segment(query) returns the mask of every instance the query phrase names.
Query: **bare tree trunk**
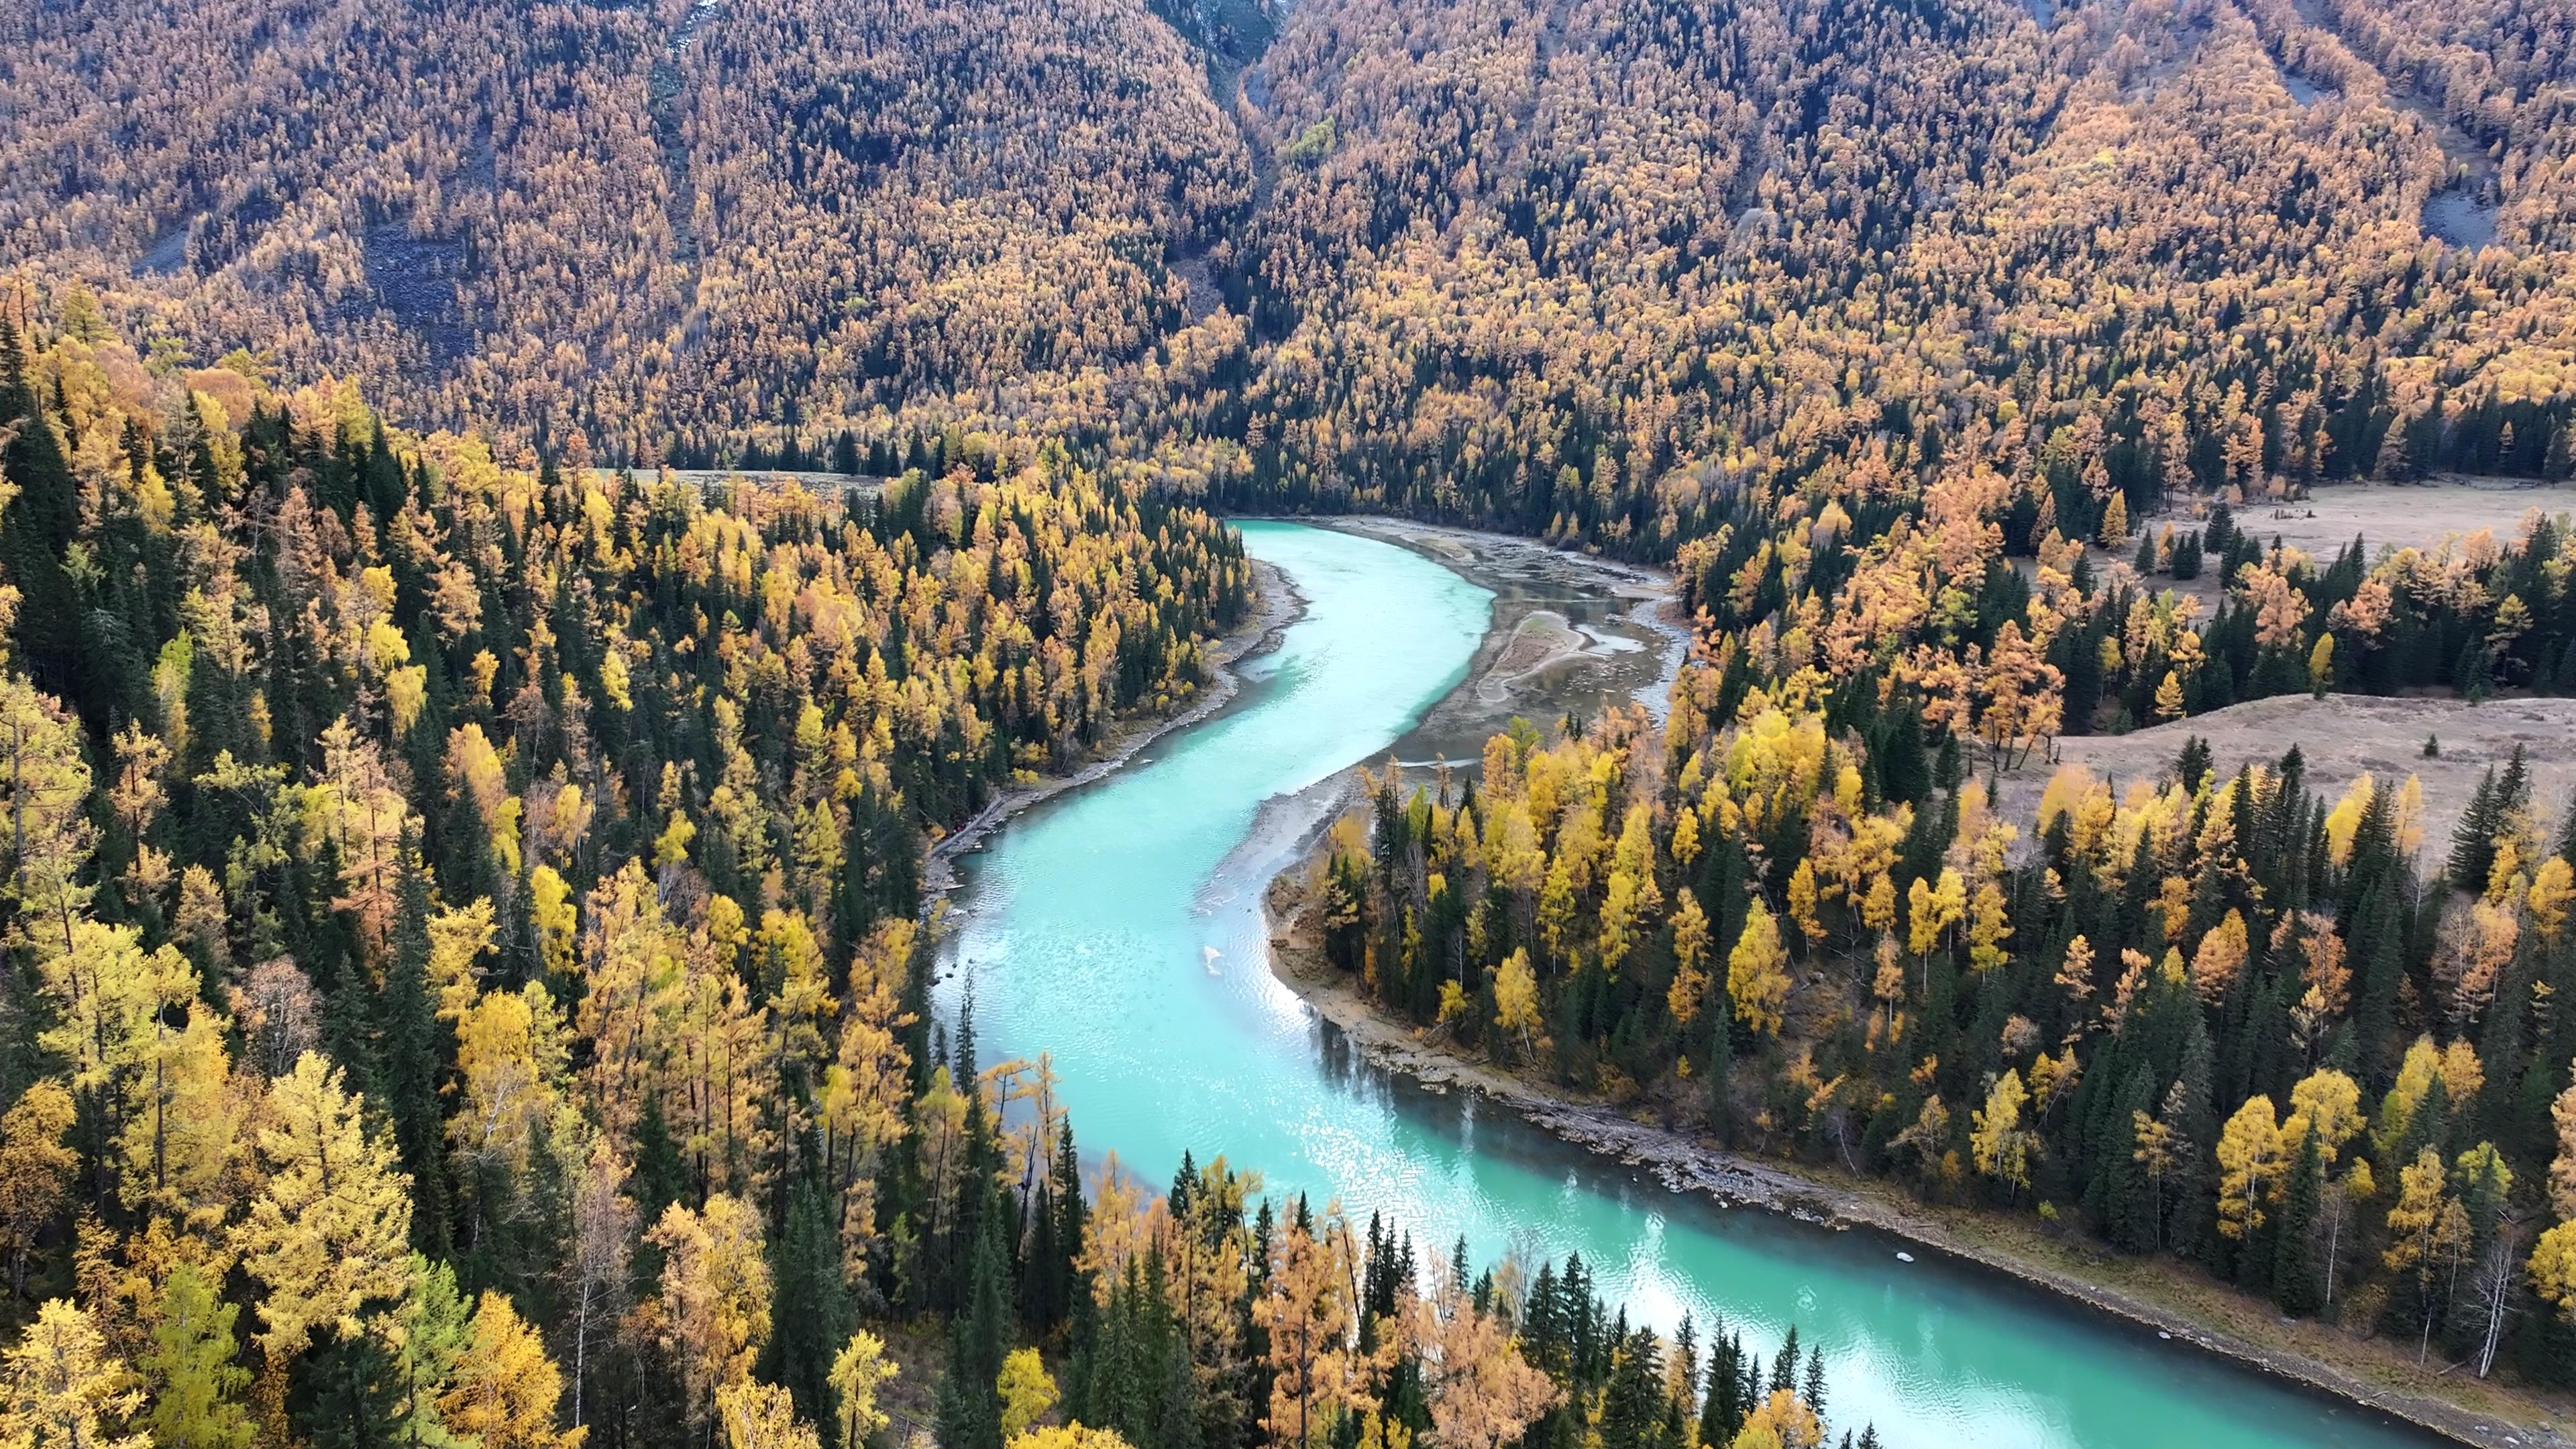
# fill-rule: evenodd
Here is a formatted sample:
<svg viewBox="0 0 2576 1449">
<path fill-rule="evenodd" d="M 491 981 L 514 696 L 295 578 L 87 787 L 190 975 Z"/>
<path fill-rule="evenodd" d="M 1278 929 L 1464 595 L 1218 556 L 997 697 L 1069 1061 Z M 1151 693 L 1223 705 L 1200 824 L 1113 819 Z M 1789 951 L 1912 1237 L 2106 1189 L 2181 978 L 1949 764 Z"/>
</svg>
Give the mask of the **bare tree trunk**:
<svg viewBox="0 0 2576 1449">
<path fill-rule="evenodd" d="M 2477 1360 L 2477 1376 L 2482 1379 L 2488 1377 L 2496 1355 L 2510 1304 L 2516 1263 L 2512 1231 L 2500 1224 L 2490 1246 L 2483 1283 L 2486 1319 Z"/>
<path fill-rule="evenodd" d="M 592 1285 L 586 1272 L 581 1283 L 575 1330 L 572 1420 L 576 1431 L 584 1426 L 584 1393 L 586 1386 L 586 1350 L 592 1292 Z"/>
<path fill-rule="evenodd" d="M 2345 1210 L 2341 1188 L 2331 1189 L 2324 1294 L 2325 1303 L 2331 1307 L 2334 1300 L 2336 1272 L 2338 1266 L 2340 1230 Z"/>
</svg>

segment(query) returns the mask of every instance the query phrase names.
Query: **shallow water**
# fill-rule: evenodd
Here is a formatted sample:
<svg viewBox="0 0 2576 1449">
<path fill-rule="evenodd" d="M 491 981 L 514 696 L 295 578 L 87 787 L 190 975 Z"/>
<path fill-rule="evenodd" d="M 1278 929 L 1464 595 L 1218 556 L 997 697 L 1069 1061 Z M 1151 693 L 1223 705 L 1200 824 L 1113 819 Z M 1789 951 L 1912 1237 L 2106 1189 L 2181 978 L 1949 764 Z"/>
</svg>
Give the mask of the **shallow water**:
<svg viewBox="0 0 2576 1449">
<path fill-rule="evenodd" d="M 1151 1184 L 1168 1182 L 1185 1149 L 1262 1169 L 1271 1190 L 1392 1214 L 1435 1259 L 1462 1233 L 1480 1263 L 1514 1250 L 1528 1263 L 1580 1250 L 1606 1296 L 1666 1328 L 1690 1311 L 1704 1329 L 1719 1317 L 1767 1355 L 1791 1323 L 1827 1354 L 1829 1419 L 1840 1428 L 1874 1421 L 1892 1449 L 1968 1446 L 2237 1449 L 2265 1446 L 2392 1446 L 2433 1441 L 2011 1283 L 1934 1261 L 1901 1264 L 1883 1236 L 1818 1230 L 1763 1212 L 1727 1212 L 1565 1144 L 1469 1097 L 1437 1095 L 1370 1067 L 1266 970 L 1258 894 L 1322 806 L 1285 797 L 1381 751 L 1462 678 L 1486 624 L 1492 596 L 1438 565 L 1385 542 L 1285 524 L 1246 524 L 1250 551 L 1286 571 L 1310 604 L 1277 651 L 1247 663 L 1244 697 L 1214 720 L 1159 742 L 1145 762 L 1030 811 L 966 863 L 939 1005 L 952 1015 L 971 976 L 985 1061 L 1050 1050 L 1088 1166 L 1110 1150 Z"/>
</svg>

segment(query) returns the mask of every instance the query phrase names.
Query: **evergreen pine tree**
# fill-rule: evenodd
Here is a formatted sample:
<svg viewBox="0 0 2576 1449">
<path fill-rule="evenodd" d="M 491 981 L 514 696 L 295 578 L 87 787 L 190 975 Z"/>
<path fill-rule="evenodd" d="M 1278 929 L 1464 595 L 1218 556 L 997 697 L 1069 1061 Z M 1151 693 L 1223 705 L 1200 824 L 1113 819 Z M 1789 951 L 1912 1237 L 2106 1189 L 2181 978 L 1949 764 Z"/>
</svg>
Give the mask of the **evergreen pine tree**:
<svg viewBox="0 0 2576 1449">
<path fill-rule="evenodd" d="M 26 359 L 16 330 L 0 318 L 0 433 L 8 436 L 0 451 L 0 470 L 17 486 L 17 494 L 0 513 L 0 570 L 22 593 L 16 619 L 19 657 L 43 688 L 59 695 L 97 726 L 106 722 L 83 695 L 78 626 L 84 613 L 64 561 L 81 528 L 80 486 L 54 430 L 26 378 Z"/>
<path fill-rule="evenodd" d="M 2238 536 L 2231 507 L 2222 501 L 2214 507 L 2205 529 L 2204 540 L 2206 549 L 2210 552 L 2224 554 L 2234 549 Z"/>
<path fill-rule="evenodd" d="M 999 1212 L 985 1212 L 970 1266 L 964 1303 L 951 1328 L 948 1360 L 937 1388 L 936 1439 L 940 1449 L 1002 1449 L 998 1380 L 1010 1343 L 1010 1252 Z"/>
<path fill-rule="evenodd" d="M 2517 741 L 2510 755 L 2504 773 L 2498 778 L 2495 802 L 2499 830 L 2511 828 L 2527 814 L 2531 803 L 2531 779 L 2524 746 Z M 2482 878 L 2477 887 L 2482 890 L 2486 883 Z"/>
<path fill-rule="evenodd" d="M 2495 770 L 2489 766 L 2455 828 L 2446 872 L 2453 887 L 2474 892 L 2483 890 L 2495 856 L 2495 838 L 2505 819 Z"/>
<path fill-rule="evenodd" d="M 414 1180 L 413 1242 L 420 1251 L 433 1258 L 445 1257 L 450 1230 L 444 1128 L 436 1077 L 441 1059 L 453 1053 L 441 1041 L 447 1030 L 439 1020 L 428 974 L 429 880 L 408 837 L 402 850 L 392 958 L 385 972 L 377 1009 L 379 1075 L 402 1163 Z"/>
<path fill-rule="evenodd" d="M 795 1186 L 784 1230 L 772 1248 L 772 1335 L 764 1351 L 761 1377 L 790 1391 L 801 1417 L 819 1426 L 832 1425 L 836 1414 L 829 1380 L 833 1360 L 849 1336 L 851 1312 L 838 1242 L 828 1206 L 816 1185 L 806 1179 Z"/>
<path fill-rule="evenodd" d="M 2213 753 L 2206 739 L 2195 735 L 2188 736 L 2177 760 L 2176 774 L 2186 794 L 2195 794 L 2208 777 L 2213 766 Z"/>
<path fill-rule="evenodd" d="M 1620 1343 L 1610 1379 L 1603 1392 L 1599 1417 L 1601 1443 L 1646 1446 L 1653 1444 L 1663 1419 L 1663 1372 L 1656 1340 L 1651 1330 L 1640 1329 Z"/>
<path fill-rule="evenodd" d="M 2272 1271 L 2274 1299 L 2285 1313 L 2302 1316 L 2314 1313 L 2323 1301 L 2311 1241 L 2321 1206 L 2323 1178 L 2322 1155 L 2317 1133 L 2313 1125 L 2304 1133 L 2286 1185 L 2275 1225 L 2275 1259 Z"/>
<path fill-rule="evenodd" d="M 1747 1408 L 1742 1401 L 1743 1355 L 1740 1339 L 1725 1335 L 1722 1321 L 1712 1330 L 1710 1361 L 1698 1426 L 1700 1443 L 1708 1445 L 1730 1445 L 1743 1424 Z"/>
<path fill-rule="evenodd" d="M 687 1164 L 676 1139 L 670 1133 L 658 1094 L 647 1094 L 637 1129 L 635 1170 L 630 1194 L 643 1221 L 654 1221 L 668 1205 L 686 1201 L 690 1190 Z"/>
<path fill-rule="evenodd" d="M 334 1336 L 302 1360 L 293 1378 L 288 1404 L 289 1420 L 300 1440 L 316 1449 L 405 1449 L 400 1418 L 404 1397 L 402 1377 L 392 1356 L 373 1334 Z"/>
<path fill-rule="evenodd" d="M 2189 1253 L 2201 1247 L 2214 1219 L 2214 1185 L 2207 1170 L 2218 1138 L 2218 1120 L 2214 1104 L 2215 1052 L 2213 1041 L 2197 1012 L 2191 1018 L 2179 1069 L 2161 1116 L 2180 1136 L 2174 1147 L 2177 1159 L 2165 1190 L 2169 1213 L 2165 1242 L 2177 1252 Z"/>
</svg>

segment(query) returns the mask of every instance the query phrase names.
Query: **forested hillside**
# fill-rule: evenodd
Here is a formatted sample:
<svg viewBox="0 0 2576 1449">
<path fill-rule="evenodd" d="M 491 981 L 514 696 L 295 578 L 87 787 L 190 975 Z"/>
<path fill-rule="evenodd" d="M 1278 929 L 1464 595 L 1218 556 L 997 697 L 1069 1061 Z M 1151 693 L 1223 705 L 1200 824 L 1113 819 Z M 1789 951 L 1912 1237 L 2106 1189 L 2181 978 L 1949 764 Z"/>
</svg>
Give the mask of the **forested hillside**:
<svg viewBox="0 0 2576 1449">
<path fill-rule="evenodd" d="M 13 132 L 0 146 L 0 260 L 83 274 L 110 288 L 136 341 L 207 362 L 240 345 L 277 364 L 286 378 L 359 375 L 410 421 L 562 435 L 586 427 L 603 455 L 665 457 L 678 437 L 814 418 L 839 420 L 950 393 L 1041 419 L 1074 406 L 1055 392 L 1084 370 L 1132 364 L 1185 313 L 1167 256 L 1206 245 L 1249 190 L 1248 160 L 1178 39 L 1139 5 L 964 7 L 753 0 L 647 5 L 456 0 L 385 21 L 362 3 L 206 4 L 22 6 L 0 22 L 0 100 Z"/>
<path fill-rule="evenodd" d="M 852 7 L 755 0 L 647 8 L 462 0 L 393 27 L 334 4 L 184 5 L 168 23 L 130 24 L 104 1 L 27 9 L 1 22 L 0 258 L 36 280 L 84 276 L 146 353 L 207 364 L 239 345 L 288 378 L 359 375 L 408 422 L 569 439 L 617 462 L 893 445 L 956 422 L 1084 440 L 1153 477 L 1230 498 L 1401 507 L 1660 554 L 1709 527 L 1723 499 L 1760 478 L 1893 492 L 1929 468 L 2095 474 L 2066 531 L 2090 532 L 2102 496 L 2357 476 L 2567 472 L 2571 173 L 2564 14 L 2545 4 L 2314 7 L 2204 0 L 2023 9 L 1988 0 L 1886 7 L 1828 2 L 1297 6 L 1250 69 L 1198 49 L 1143 5 L 1100 3 L 975 15 L 929 2 Z"/>
<path fill-rule="evenodd" d="M 0 1033 L 0 1242 L 8 1262 L 0 1446 L 844 1449 L 912 1413 L 945 1444 L 1356 1445 L 1817 1445 L 1821 1369 L 1708 1324 L 1659 1338 L 1597 1300 L 1583 1265 L 1478 1264 L 1259 1186 L 1258 1163 L 1191 1165 L 1160 1195 L 1082 1160 L 1044 1061 L 979 1062 L 971 1023 L 927 1020 L 922 848 L 992 799 L 1193 698 L 1255 585 L 1223 510 L 1377 509 L 1511 530 L 1671 567 L 1699 641 L 1660 730 L 1629 714 L 1498 738 L 1471 789 L 1407 800 L 1390 785 L 1326 870 L 1334 959 L 1427 1034 L 1744 1149 L 1837 1164 L 2205 1265 L 2284 1308 L 2539 1381 L 2576 1366 L 2576 849 L 2556 803 L 2500 771 L 2455 840 L 2425 843 L 2408 781 L 2312 796 L 2296 755 L 2230 775 L 2187 753 L 2150 784 L 2061 776 L 2035 819 L 2001 819 L 1986 783 L 2072 733 L 2114 733 L 2280 692 L 2576 690 L 2576 541 L 2564 521 L 2317 557 L 2266 542 L 2256 505 L 2347 480 L 2576 473 L 2576 32 L 2552 1 L 1316 0 L 1303 4 L 485 0 L 64 0 L 0 13 L 0 712 L 6 1014 Z M 868 484 L 699 483 L 660 470 L 786 460 Z"/>
<path fill-rule="evenodd" d="M 496 459 L 481 440 L 389 430 L 353 390 L 266 391 L 232 372 L 158 373 L 76 315 L 33 350 L 3 321 L 0 722 L 8 996 L 0 1047 L 0 1320 L 0 1443 L 34 1446 L 572 1449 L 579 1445 L 816 1449 L 933 1429 L 942 1445 L 1136 1445 L 1568 1442 L 1587 1421 L 1816 1443 L 1822 1365 L 1790 1343 L 1765 1362 L 1716 1326 L 1669 1343 L 1598 1300 L 1581 1263 L 1486 1269 L 1330 1204 L 1274 1198 L 1220 1157 L 1149 1194 L 1110 1159 L 1087 1173 L 1046 1059 L 980 1062 L 971 1021 L 929 1022 L 920 847 L 1006 782 L 1080 758 L 1118 716 L 1166 711 L 1201 687 L 1201 649 L 1244 617 L 1250 580 L 1238 539 L 1199 511 L 1110 489 L 1057 451 L 984 436 L 879 495 L 688 483 Z"/>
</svg>

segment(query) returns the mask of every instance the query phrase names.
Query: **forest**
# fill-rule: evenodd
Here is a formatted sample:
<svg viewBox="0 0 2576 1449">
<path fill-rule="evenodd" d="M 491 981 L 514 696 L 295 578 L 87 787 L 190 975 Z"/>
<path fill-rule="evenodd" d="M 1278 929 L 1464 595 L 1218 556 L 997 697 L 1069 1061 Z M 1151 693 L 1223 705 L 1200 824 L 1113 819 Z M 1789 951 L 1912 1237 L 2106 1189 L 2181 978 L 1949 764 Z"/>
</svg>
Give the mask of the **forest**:
<svg viewBox="0 0 2576 1449">
<path fill-rule="evenodd" d="M 12 1341 L 0 1357 L 0 1436 L 30 1446 L 574 1449 L 576 1445 L 821 1449 L 929 1427 L 943 1445 L 1574 1444 L 1605 1423 L 1628 1443 L 1817 1445 L 1825 1437 L 1822 1357 L 1789 1343 L 1765 1361 L 1717 1323 L 1664 1339 L 1599 1298 L 1582 1263 L 1478 1265 L 1330 1203 L 1275 1199 L 1220 1155 L 1153 1192 L 1109 1158 L 1087 1173 L 1047 1059 L 981 1061 L 971 1019 L 930 1021 L 921 850 L 1006 785 L 1077 760 L 1121 716 L 1165 712 L 1207 684 L 1201 651 L 1245 616 L 1249 578 L 1240 540 L 1199 509 L 1104 485 L 1059 450 L 981 434 L 879 493 L 687 482 L 495 455 L 483 439 L 391 429 L 350 386 L 273 391 L 235 373 L 155 372 L 78 310 L 33 341 L 1 321 L 6 659 L 8 980 L 0 1184 Z"/>
<path fill-rule="evenodd" d="M 993 802 L 1200 698 L 1257 585 L 1228 514 L 1374 511 L 1509 531 L 1670 569 L 1696 640 L 1667 712 L 1518 727 L 1419 792 L 1382 777 L 1322 869 L 1331 959 L 1427 1037 L 1752 1154 L 1839 1168 L 2201 1267 L 2264 1300 L 2502 1377 L 2565 1386 L 2576 1359 L 2576 808 L 2499 769 L 2449 839 L 2426 840 L 2414 780 L 2312 791 L 2296 748 L 2228 775 L 2199 747 L 2125 786 L 2064 769 L 2031 818 L 2002 818 L 1995 782 L 2053 747 L 2287 693 L 2576 693 L 2576 530 L 2538 508 L 2513 531 L 2308 554 L 2264 538 L 2261 507 L 2341 484 L 2576 476 L 2576 31 L 2547 0 L 1906 0 L 1320 0 L 1292 7 L 776 0 L 444 0 L 391 15 L 352 0 L 69 0 L 0 14 L 0 839 L 1 1449 L 841 1449 L 925 1431 L 949 1449 L 1873 1444 L 1872 1425 L 1832 1423 L 1819 1357 L 1748 1350 L 1740 1325 L 1634 1325 L 1580 1263 L 1489 1262 L 1284 1194 L 1213 1142 L 1165 1187 L 1081 1154 L 1047 1059 L 982 1061 L 970 1016 L 933 1021 L 924 850 Z"/>
<path fill-rule="evenodd" d="M 481 429 L 639 466 L 894 452 L 953 428 L 1069 442 L 1121 475 L 1226 503 L 1397 509 L 1666 558 L 1750 482 L 1893 496 L 1909 474 L 2089 472 L 2090 507 L 2060 504 L 2068 537 L 2090 537 L 2112 490 L 2135 516 L 2167 487 L 2246 490 L 2438 471 L 2567 476 L 2575 200 L 2564 14 L 2538 1 L 2297 7 L 2280 0 L 2125 0 L 2047 7 L 2048 24 L 2001 0 L 1590 0 L 1551 6 L 1324 0 L 1284 16 L 1253 64 L 1117 0 L 972 15 L 940 0 L 625 5 L 451 0 L 438 23 L 375 26 L 352 0 L 201 0 L 129 24 L 121 0 L 85 0 L 0 18 L 0 260 L 34 293 L 82 281 L 145 355 L 203 366 L 241 348 L 272 381 L 348 376 L 416 426 Z"/>
</svg>

